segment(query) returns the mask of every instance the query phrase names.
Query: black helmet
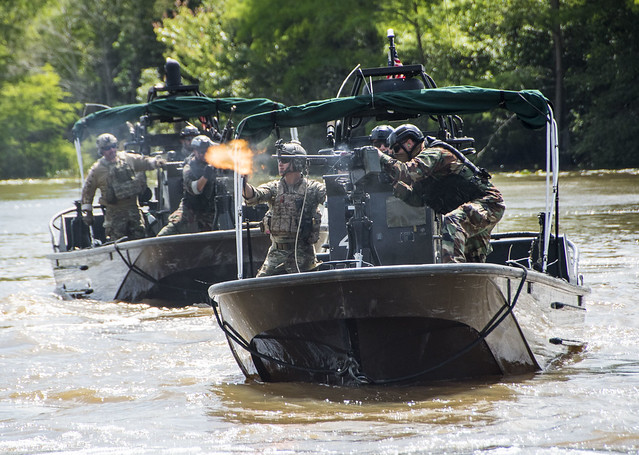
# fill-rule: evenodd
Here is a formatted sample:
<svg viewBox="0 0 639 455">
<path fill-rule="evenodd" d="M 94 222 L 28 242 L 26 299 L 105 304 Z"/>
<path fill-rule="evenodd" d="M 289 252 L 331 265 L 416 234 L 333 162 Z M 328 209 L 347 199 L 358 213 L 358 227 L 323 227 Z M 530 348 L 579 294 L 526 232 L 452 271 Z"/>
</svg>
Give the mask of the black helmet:
<svg viewBox="0 0 639 455">
<path fill-rule="evenodd" d="M 399 147 L 404 148 L 402 144 L 408 139 L 412 139 L 415 143 L 415 145 L 411 151 L 404 149 L 408 153 L 409 158 L 413 158 L 413 153 L 424 140 L 424 136 L 420 129 L 414 125 L 410 124 L 403 124 L 396 128 L 389 136 L 387 140 L 387 143 L 390 149 L 395 151 Z"/>
<path fill-rule="evenodd" d="M 288 156 L 292 156 L 291 161 L 292 165 L 290 168 L 291 171 L 303 171 L 306 159 L 300 156 L 308 154 L 299 141 L 294 140 L 286 142 L 280 139 L 275 143 L 276 149 L 276 153 L 278 160 L 287 159 Z"/>
<path fill-rule="evenodd" d="M 191 142 L 191 148 L 195 151 L 197 151 L 201 153 L 205 153 L 209 147 L 216 145 L 220 145 L 213 142 L 208 136 L 202 135 L 197 135 Z"/>
<path fill-rule="evenodd" d="M 183 138 L 189 138 L 194 137 L 199 135 L 200 133 L 197 127 L 194 126 L 189 124 L 182 129 L 180 133 L 180 137 Z"/>
<path fill-rule="evenodd" d="M 387 138 L 392 134 L 393 128 L 389 125 L 379 125 L 372 129 L 370 135 L 370 139 L 372 142 L 379 141 L 386 143 Z"/>
</svg>

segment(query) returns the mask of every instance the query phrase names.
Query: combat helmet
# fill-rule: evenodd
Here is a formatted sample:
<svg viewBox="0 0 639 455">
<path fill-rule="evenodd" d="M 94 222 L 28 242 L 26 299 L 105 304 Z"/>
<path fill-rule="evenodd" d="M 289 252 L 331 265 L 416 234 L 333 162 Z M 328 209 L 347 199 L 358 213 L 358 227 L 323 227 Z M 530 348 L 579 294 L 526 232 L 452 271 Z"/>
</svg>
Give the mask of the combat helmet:
<svg viewBox="0 0 639 455">
<path fill-rule="evenodd" d="M 195 151 L 202 153 L 206 153 L 209 147 L 220 144 L 214 143 L 208 136 L 203 135 L 199 135 L 194 137 L 191 143 L 191 148 Z"/>
<path fill-rule="evenodd" d="M 103 133 L 98 136 L 96 140 L 96 145 L 98 149 L 98 153 L 101 154 L 101 152 L 115 146 L 117 147 L 118 141 L 116 137 L 112 134 L 108 133 Z"/>
<path fill-rule="evenodd" d="M 387 141 L 389 148 L 396 153 L 401 148 L 405 150 L 410 158 L 414 158 L 413 153 L 424 140 L 424 136 L 420 129 L 414 125 L 410 124 L 404 124 L 397 127 L 388 137 Z M 403 142 L 411 138 L 415 144 L 412 150 L 406 150 L 403 145 Z"/>
<path fill-rule="evenodd" d="M 197 127 L 194 126 L 190 124 L 189 124 L 183 128 L 180 133 L 180 137 L 183 138 L 191 138 L 199 135 L 200 133 Z"/>
<path fill-rule="evenodd" d="M 373 144 L 378 141 L 387 145 L 387 140 L 394 130 L 390 125 L 379 125 L 372 129 L 370 135 L 370 139 Z"/>
<path fill-rule="evenodd" d="M 308 154 L 299 141 L 293 140 L 286 142 L 280 139 L 275 143 L 276 149 L 276 153 L 278 160 L 290 160 L 291 162 L 290 171 L 303 171 L 305 166 L 306 160 L 303 156 Z"/>
</svg>

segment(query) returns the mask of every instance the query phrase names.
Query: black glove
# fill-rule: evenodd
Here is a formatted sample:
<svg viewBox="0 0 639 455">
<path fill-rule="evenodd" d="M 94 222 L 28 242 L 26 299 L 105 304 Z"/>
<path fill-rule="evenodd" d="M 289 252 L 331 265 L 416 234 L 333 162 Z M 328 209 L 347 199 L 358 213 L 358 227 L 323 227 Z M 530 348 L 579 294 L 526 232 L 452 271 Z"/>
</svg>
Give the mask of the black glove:
<svg viewBox="0 0 639 455">
<path fill-rule="evenodd" d="M 205 178 L 210 181 L 215 178 L 215 170 L 216 170 L 213 166 L 209 165 L 208 164 L 204 171 L 203 176 Z"/>
<path fill-rule="evenodd" d="M 90 226 L 94 223 L 94 219 L 93 214 L 92 212 L 86 212 L 82 217 L 83 222 L 88 226 Z"/>
</svg>

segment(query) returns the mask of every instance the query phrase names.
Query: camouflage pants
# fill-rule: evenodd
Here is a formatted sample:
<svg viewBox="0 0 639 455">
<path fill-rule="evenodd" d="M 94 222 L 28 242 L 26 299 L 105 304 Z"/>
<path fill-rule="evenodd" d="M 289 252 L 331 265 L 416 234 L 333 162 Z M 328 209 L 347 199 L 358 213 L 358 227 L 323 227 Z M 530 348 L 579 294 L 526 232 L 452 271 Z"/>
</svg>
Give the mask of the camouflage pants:
<svg viewBox="0 0 639 455">
<path fill-rule="evenodd" d="M 297 259 L 294 248 L 284 250 L 276 247 L 275 242 L 273 242 L 269 250 L 266 258 L 256 276 L 259 277 L 302 272 L 313 270 L 317 267 L 318 263 L 316 259 L 315 252 L 313 245 L 309 244 L 298 245 L 297 252 Z"/>
<path fill-rule="evenodd" d="M 484 198 L 463 204 L 459 207 L 445 215 L 442 230 L 442 263 L 459 262 L 467 262 L 484 263 L 488 255 L 492 250 L 490 243 L 491 232 L 495 226 L 502 218 L 505 210 L 505 206 L 502 201 L 493 199 Z"/>
<path fill-rule="evenodd" d="M 168 224 L 161 229 L 157 236 L 173 235 L 178 234 L 194 233 L 214 230 L 214 212 L 197 212 L 187 207 L 184 207 L 182 201 L 177 209 L 169 216 Z"/>
<path fill-rule="evenodd" d="M 114 241 L 126 236 L 130 240 L 143 238 L 146 236 L 145 223 L 142 212 L 138 207 L 120 208 L 107 207 L 105 210 L 105 219 L 104 223 L 105 233 L 107 240 Z"/>
</svg>

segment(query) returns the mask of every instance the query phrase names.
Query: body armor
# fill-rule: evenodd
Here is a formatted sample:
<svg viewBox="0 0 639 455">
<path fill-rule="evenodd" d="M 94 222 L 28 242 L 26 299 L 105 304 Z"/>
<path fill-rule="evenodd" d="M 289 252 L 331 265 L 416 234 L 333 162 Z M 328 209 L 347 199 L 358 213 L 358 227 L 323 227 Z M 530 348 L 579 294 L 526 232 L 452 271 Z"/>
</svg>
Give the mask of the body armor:
<svg viewBox="0 0 639 455">
<path fill-rule="evenodd" d="M 131 198 L 137 196 L 145 189 L 146 185 L 142 174 L 136 174 L 130 165 L 123 159 L 118 158 L 114 164 L 110 166 L 107 181 L 107 202 L 112 204 L 120 200 Z"/>
<path fill-rule="evenodd" d="M 264 220 L 265 227 L 269 233 L 275 237 L 295 237 L 299 224 L 300 234 L 300 238 L 313 244 L 318 238 L 321 218 L 321 214 L 316 209 L 318 202 L 318 195 L 313 190 L 313 186 L 309 186 L 305 205 L 304 202 L 304 194 L 307 190 L 308 183 L 305 181 L 294 191 L 285 193 L 284 182 L 279 180 L 277 190 L 276 203 L 272 205 Z M 302 214 L 302 207 L 304 204 L 304 211 Z M 300 226 L 300 217 L 302 218 Z"/>
</svg>

